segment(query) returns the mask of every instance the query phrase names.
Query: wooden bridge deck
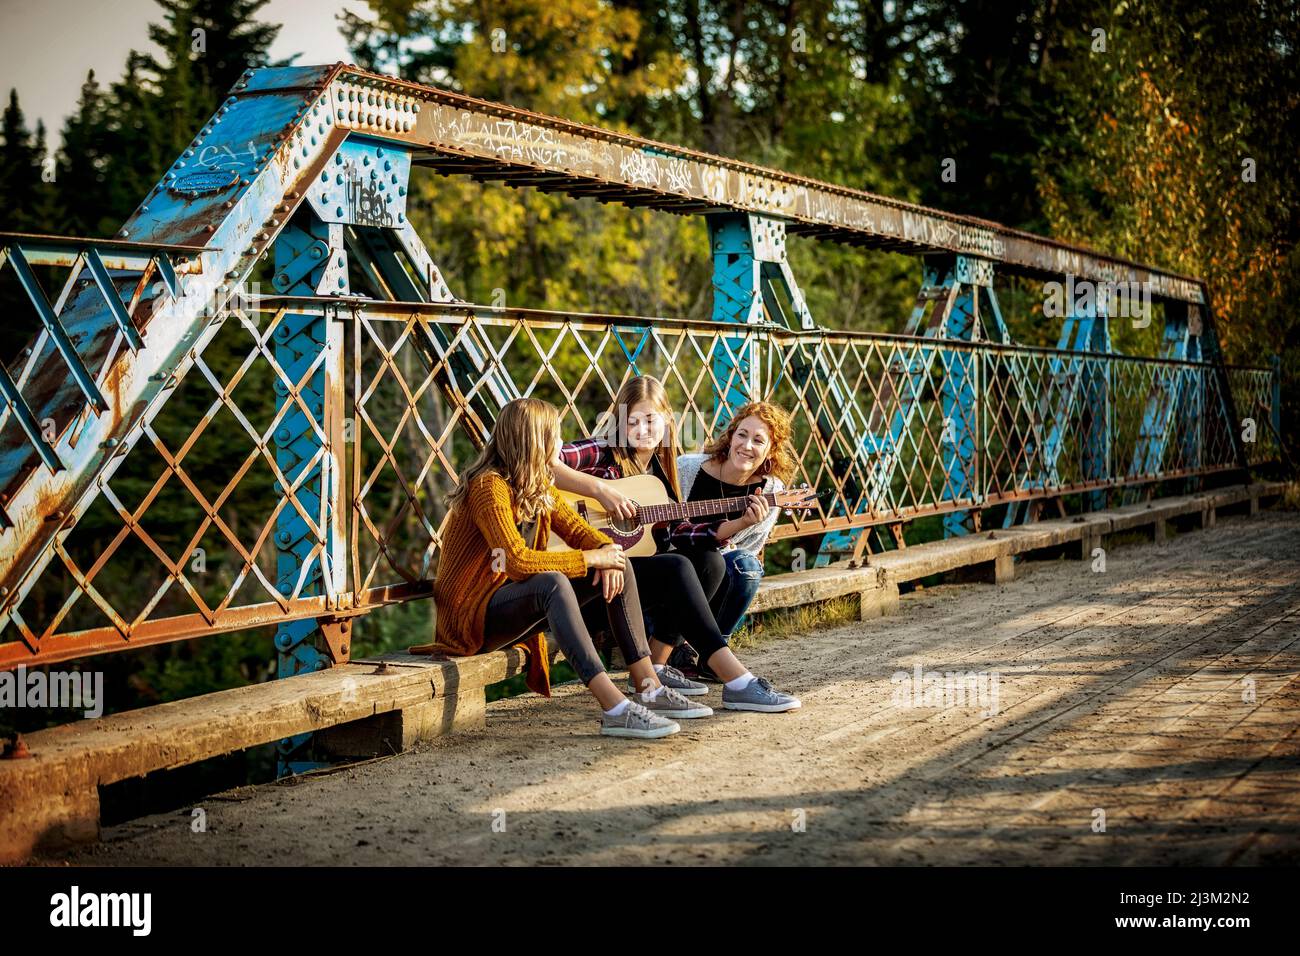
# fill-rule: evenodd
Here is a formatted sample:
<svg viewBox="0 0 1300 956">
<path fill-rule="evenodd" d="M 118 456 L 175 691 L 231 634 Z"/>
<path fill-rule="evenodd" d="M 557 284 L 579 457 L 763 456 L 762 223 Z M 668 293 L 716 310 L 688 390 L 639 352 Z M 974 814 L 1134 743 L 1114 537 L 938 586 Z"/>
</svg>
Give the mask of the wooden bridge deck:
<svg viewBox="0 0 1300 956">
<path fill-rule="evenodd" d="M 1220 517 L 1212 530 L 1108 549 L 1104 573 L 1079 560 L 1021 561 L 1011 583 L 950 585 L 902 594 L 900 613 L 767 643 L 744 653 L 753 669 L 803 697 L 803 711 L 775 716 L 721 712 L 662 742 L 627 742 L 598 737 L 592 704 L 579 687 L 562 687 L 550 702 L 531 695 L 488 705 L 485 732 L 439 738 L 403 755 L 302 781 L 243 788 L 206 801 L 207 832 L 193 833 L 189 808 L 104 829 L 102 843 L 42 859 L 84 864 L 553 864 L 636 863 L 1123 864 L 1300 863 L 1300 514 L 1271 511 L 1257 517 Z M 995 671 L 998 700 L 920 708 L 900 699 L 894 674 Z"/>
</svg>

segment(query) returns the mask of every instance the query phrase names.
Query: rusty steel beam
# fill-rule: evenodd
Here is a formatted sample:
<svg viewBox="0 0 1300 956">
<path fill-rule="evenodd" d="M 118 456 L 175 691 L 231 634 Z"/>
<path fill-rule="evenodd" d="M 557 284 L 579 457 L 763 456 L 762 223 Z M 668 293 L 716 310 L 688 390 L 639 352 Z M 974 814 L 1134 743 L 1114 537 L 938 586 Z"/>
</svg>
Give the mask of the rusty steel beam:
<svg viewBox="0 0 1300 956">
<path fill-rule="evenodd" d="M 97 391 L 112 397 L 108 408 L 98 413 L 88 404 L 63 352 L 51 346 L 34 355 L 25 374 L 25 397 L 34 421 L 52 423 L 60 471 L 43 464 L 30 438 L 15 426 L 0 432 L 0 497 L 7 523 L 0 546 L 0 629 L 5 625 L 52 556 L 55 542 L 67 536 L 142 433 L 142 427 L 159 409 L 223 321 L 226 305 L 348 133 L 324 121 L 324 94 L 338 67 L 269 68 L 244 75 L 239 95 L 228 98 L 110 242 L 91 240 L 71 245 L 46 237 L 6 236 L 4 254 L 32 245 L 50 264 L 75 263 L 84 247 L 93 247 L 110 269 L 117 264 L 136 274 L 120 277 L 134 286 L 143 276 L 140 263 L 151 261 L 161 278 L 136 305 L 130 318 L 144 346 L 136 352 L 118 348 L 120 310 L 112 306 L 89 271 L 79 278 L 55 320 L 66 340 L 76 343 L 76 361 L 91 373 Z"/>
<path fill-rule="evenodd" d="M 1138 282 L 1151 289 L 1152 297 L 1204 303 L 1203 283 L 1196 278 L 968 216 L 959 215 L 702 152 L 586 125 L 437 88 L 415 84 L 339 64 L 329 92 L 335 121 L 344 128 L 403 143 L 417 152 L 416 159 L 446 173 L 545 173 L 554 177 L 536 188 L 582 196 L 598 192 L 630 204 L 648 203 L 659 197 L 695 201 L 718 209 L 759 214 L 786 221 L 789 233 L 815 231 L 819 238 L 922 254 L 954 252 L 993 260 L 1012 272 L 1044 277 L 1071 276 L 1098 282 Z"/>
</svg>

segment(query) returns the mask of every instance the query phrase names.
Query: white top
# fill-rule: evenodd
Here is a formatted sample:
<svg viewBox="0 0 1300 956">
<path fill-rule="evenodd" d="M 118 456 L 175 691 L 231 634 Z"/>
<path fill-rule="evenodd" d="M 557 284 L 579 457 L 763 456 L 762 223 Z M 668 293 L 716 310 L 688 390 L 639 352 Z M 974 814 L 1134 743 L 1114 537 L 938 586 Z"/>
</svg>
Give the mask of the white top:
<svg viewBox="0 0 1300 956">
<path fill-rule="evenodd" d="M 763 547 L 779 515 L 780 508 L 772 507 L 763 520 L 734 534 L 726 544 L 720 546 L 720 551 L 743 550 L 757 557 L 759 549 Z M 708 456 L 702 453 L 681 454 L 677 459 L 678 476 L 683 502 L 689 500 L 690 494 L 701 467 Z M 764 479 L 762 493 L 770 493 L 784 490 L 784 484 L 779 478 L 769 475 Z"/>
</svg>

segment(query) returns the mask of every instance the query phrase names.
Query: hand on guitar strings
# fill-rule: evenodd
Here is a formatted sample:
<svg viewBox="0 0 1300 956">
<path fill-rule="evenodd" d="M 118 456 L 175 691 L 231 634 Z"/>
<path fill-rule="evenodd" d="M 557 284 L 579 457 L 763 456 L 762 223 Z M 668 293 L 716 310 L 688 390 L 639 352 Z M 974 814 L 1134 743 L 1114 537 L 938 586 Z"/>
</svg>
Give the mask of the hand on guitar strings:
<svg viewBox="0 0 1300 956">
<path fill-rule="evenodd" d="M 634 501 L 620 492 L 612 485 L 606 482 L 601 482 L 599 491 L 596 497 L 608 515 L 612 518 L 635 519 L 637 507 Z"/>
</svg>

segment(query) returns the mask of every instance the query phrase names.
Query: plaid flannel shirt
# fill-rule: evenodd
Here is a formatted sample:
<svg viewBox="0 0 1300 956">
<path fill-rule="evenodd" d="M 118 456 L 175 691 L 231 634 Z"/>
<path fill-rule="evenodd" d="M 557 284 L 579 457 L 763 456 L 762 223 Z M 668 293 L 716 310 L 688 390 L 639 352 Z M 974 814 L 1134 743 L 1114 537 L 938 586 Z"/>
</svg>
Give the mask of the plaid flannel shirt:
<svg viewBox="0 0 1300 956">
<path fill-rule="evenodd" d="M 561 447 L 560 460 L 570 468 L 603 479 L 610 480 L 625 477 L 605 439 L 593 437 L 566 443 Z M 719 548 L 729 540 L 718 538 L 717 530 L 726 519 L 718 518 L 707 522 L 684 520 L 671 523 L 665 528 L 656 527 L 652 532 L 659 551 L 665 551 L 670 546 L 680 549 L 691 548 Z M 656 465 L 652 462 L 652 469 L 662 481 Z M 668 489 L 671 498 L 672 490 Z"/>
</svg>

